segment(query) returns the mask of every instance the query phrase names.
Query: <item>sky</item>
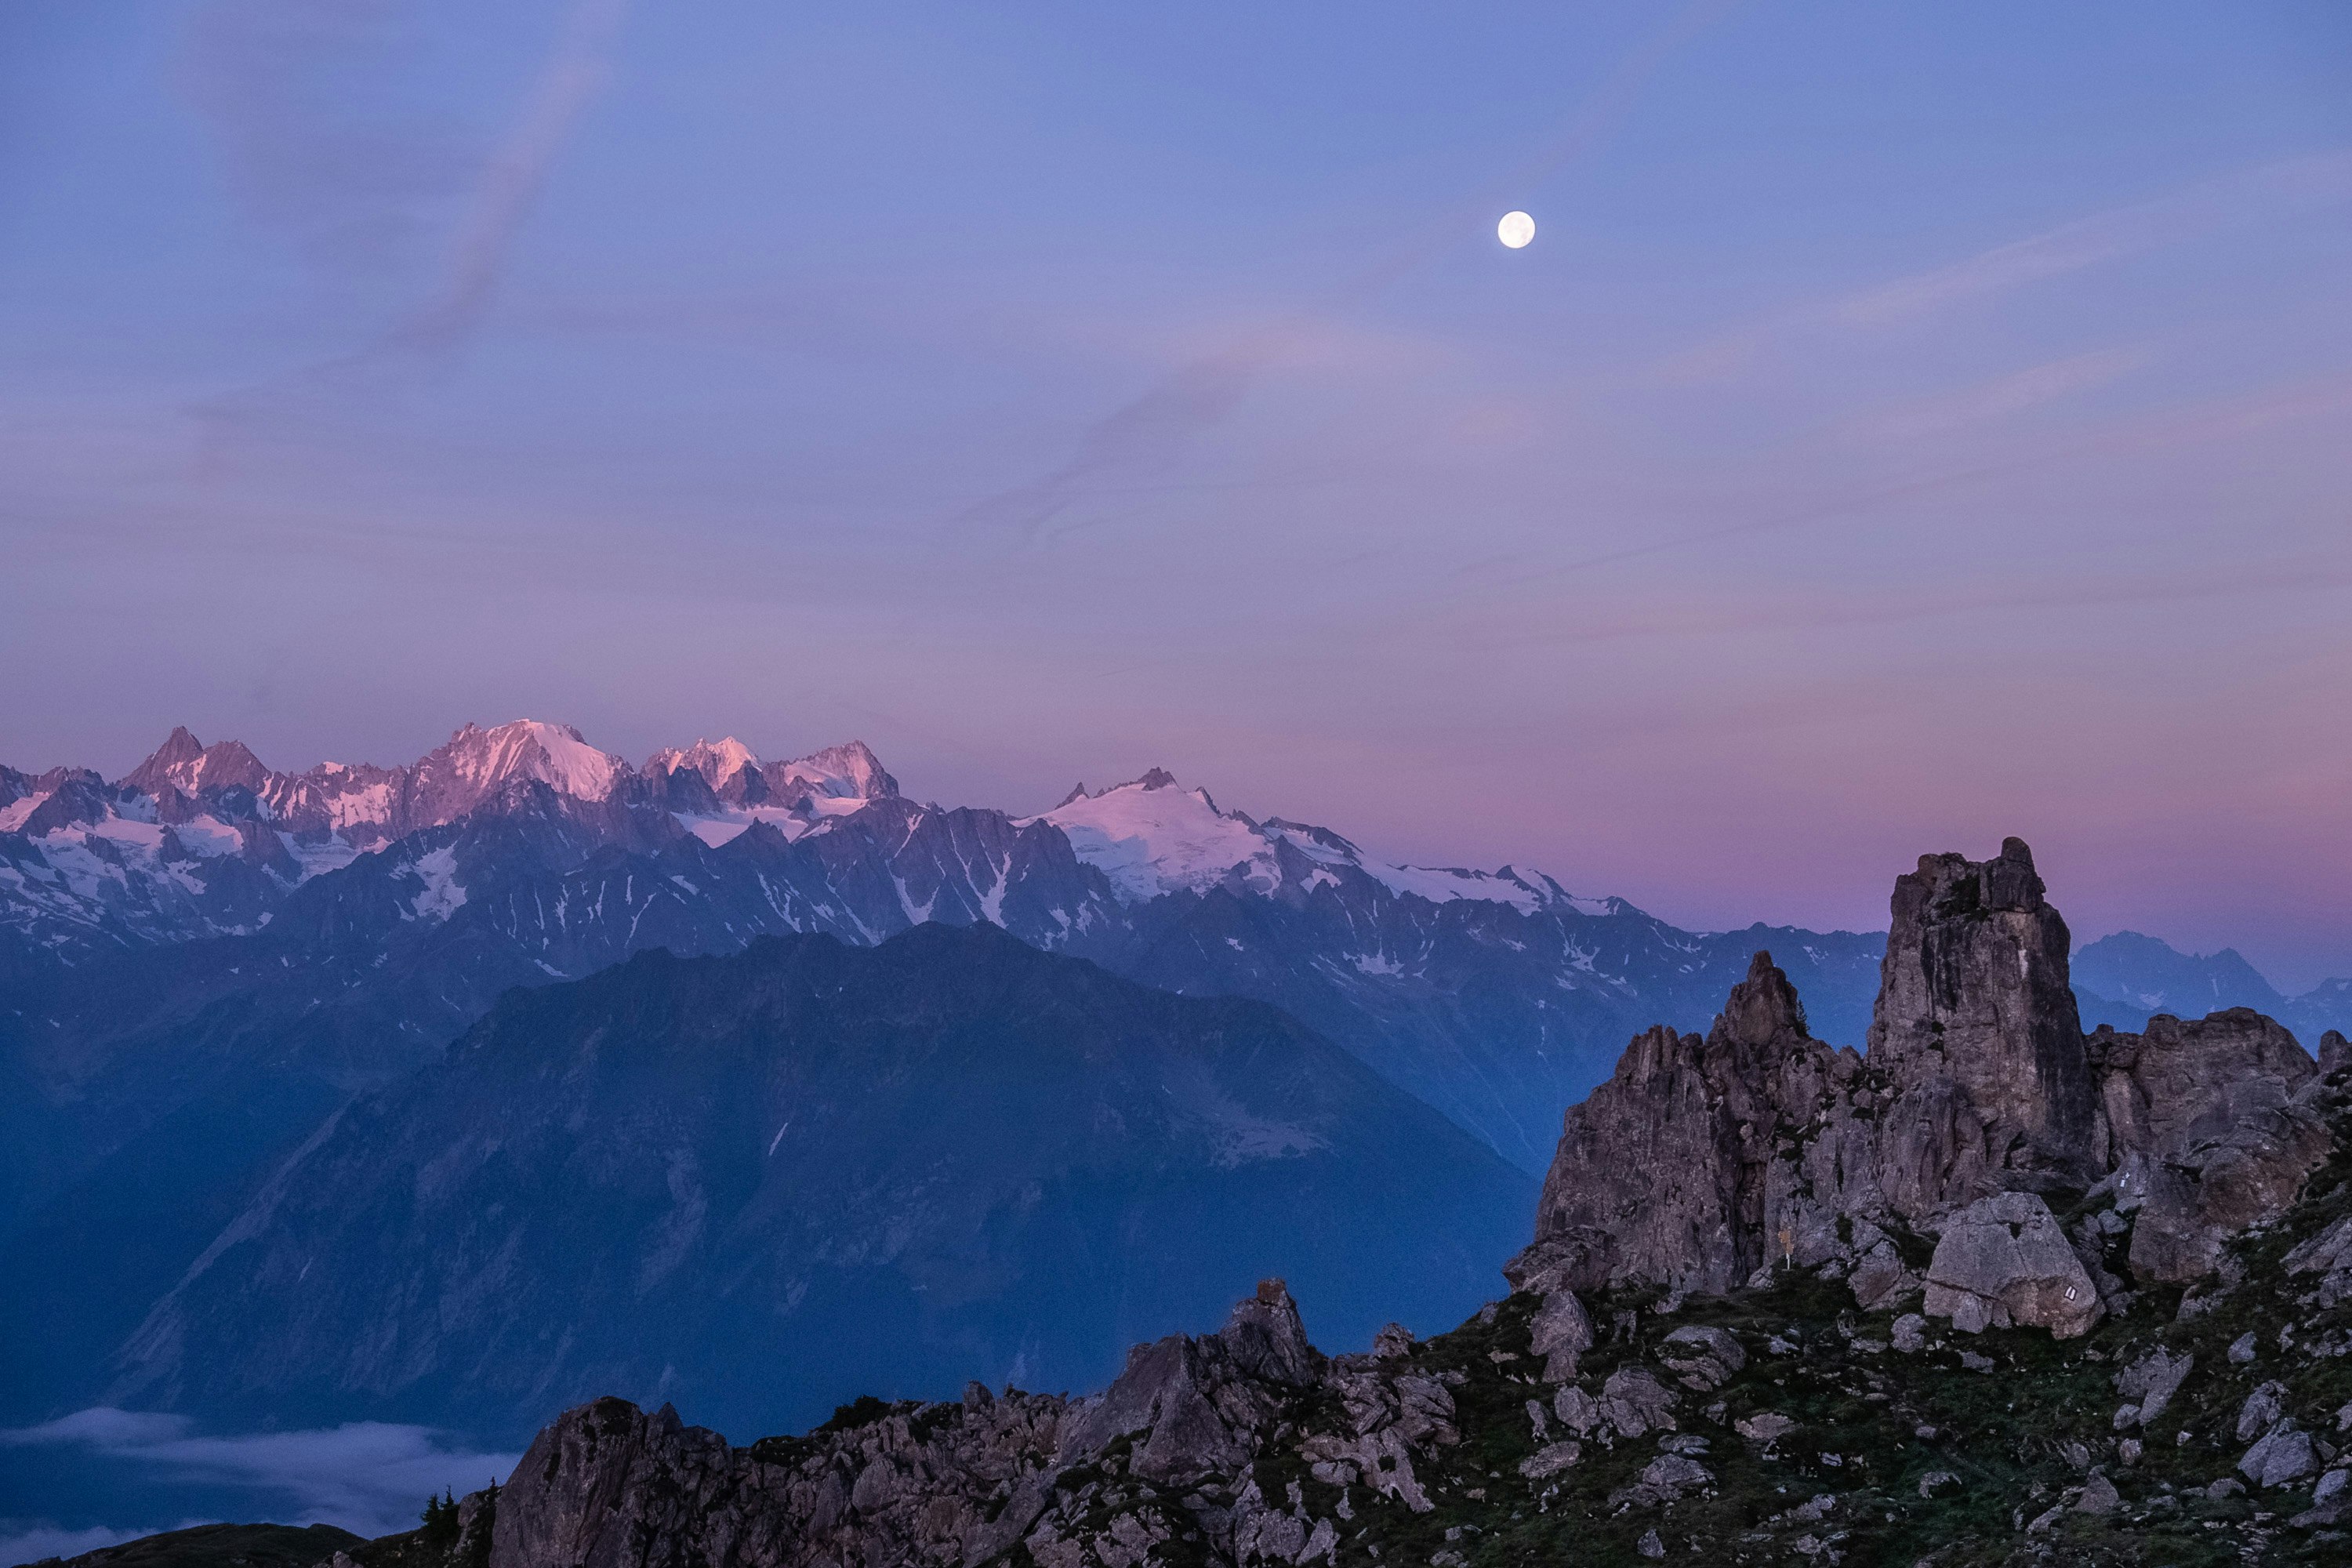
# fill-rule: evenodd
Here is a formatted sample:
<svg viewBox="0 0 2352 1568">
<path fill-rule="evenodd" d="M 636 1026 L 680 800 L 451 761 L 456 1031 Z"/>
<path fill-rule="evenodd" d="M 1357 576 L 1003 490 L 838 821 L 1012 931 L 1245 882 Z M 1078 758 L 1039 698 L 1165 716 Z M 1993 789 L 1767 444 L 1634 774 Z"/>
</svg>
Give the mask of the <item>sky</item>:
<svg viewBox="0 0 2352 1568">
<path fill-rule="evenodd" d="M 1883 926 L 1890 880 L 1919 854 L 2026 837 L 2079 936 L 2130 926 L 2200 952 L 2233 944 L 2288 990 L 2352 970 L 2352 12 L 2335 0 L 1974 5 L 1700 4 L 661 6 L 616 0 L 14 2 L 0 21 L 0 760 L 126 770 L 174 724 L 248 742 L 273 765 L 412 759 L 466 721 L 560 719 L 624 754 L 731 731 L 771 756 L 863 737 L 918 796 L 1024 810 L 1162 764 L 1234 808 L 1329 824 L 1391 858 L 1529 866 L 1689 925 Z M 1494 237 L 1512 207 L 1538 224 L 1522 251 Z"/>
</svg>

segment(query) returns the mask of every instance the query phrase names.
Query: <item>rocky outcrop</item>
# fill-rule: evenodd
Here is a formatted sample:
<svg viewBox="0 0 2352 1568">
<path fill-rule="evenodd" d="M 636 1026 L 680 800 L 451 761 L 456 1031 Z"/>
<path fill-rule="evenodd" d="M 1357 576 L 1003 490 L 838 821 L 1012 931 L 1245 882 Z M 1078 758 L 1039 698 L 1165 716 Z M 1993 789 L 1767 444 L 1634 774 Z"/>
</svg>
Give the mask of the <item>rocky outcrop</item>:
<svg viewBox="0 0 2352 1568">
<path fill-rule="evenodd" d="M 1657 1027 L 1634 1038 L 1610 1080 L 1568 1114 L 1538 1208 L 1535 1244 L 1506 1271 L 1543 1306 L 1573 1364 L 1577 1291 L 1643 1285 L 1674 1295 L 1765 1283 L 1773 1268 L 1825 1270 L 1846 1279 L 1864 1309 L 1894 1310 L 1925 1289 L 1924 1310 L 1969 1329 L 2022 1323 L 2075 1336 L 2126 1292 L 2105 1260 L 2108 1241 L 2128 1230 L 2129 1270 L 2142 1281 L 2184 1282 L 2211 1270 L 2228 1237 L 2282 1211 L 2328 1153 L 2328 1130 L 2309 1100 L 2320 1072 L 2284 1027 L 2244 1008 L 2190 1022 L 2158 1016 L 2142 1034 L 2082 1034 L 2068 973 L 2068 932 L 2020 839 L 1986 862 L 1930 855 L 1895 883 L 1887 952 L 1867 1058 L 1812 1040 L 1787 977 L 1759 952 L 1706 1037 Z M 2107 1216 L 2071 1241 L 2052 1211 L 2084 1196 L 2112 1201 Z M 1916 1265 L 1935 1237 L 1925 1281 Z"/>
<path fill-rule="evenodd" d="M 1721 1293 L 1788 1249 L 1772 1245 L 1782 1232 L 1805 1224 L 1790 1199 L 1811 1184 L 1784 1165 L 1795 1139 L 1836 1102 L 1860 1068 L 1860 1058 L 1810 1037 L 1797 994 L 1768 953 L 1759 952 L 1706 1037 L 1659 1026 L 1633 1039 L 1611 1079 L 1570 1112 L 1539 1201 L 1536 1237 L 1540 1250 L 1520 1271 L 1570 1287 L 1639 1281 L 1673 1290 Z"/>
<path fill-rule="evenodd" d="M 2034 1191 L 1988 1194 L 1945 1218 L 1926 1287 L 1948 1325 L 1906 1311 L 1886 1332 L 1780 1269 L 1724 1299 L 1662 1297 L 1656 1284 L 1612 1284 L 1575 1235 L 1559 1235 L 1512 1261 L 1522 1289 L 1427 1341 L 1384 1329 L 1367 1355 L 1319 1355 L 1280 1283 L 1263 1284 L 1215 1334 L 1141 1346 L 1109 1389 L 1085 1400 L 971 1388 L 955 1403 L 848 1405 L 815 1432 L 735 1447 L 676 1418 L 609 1400 L 568 1414 L 534 1444 L 499 1499 L 489 1568 L 974 1568 L 996 1563 L 1087 1568 L 1189 1563 L 1234 1568 L 1670 1559 L 1768 1562 L 2171 1562 L 2188 1542 L 2220 1561 L 2337 1561 L 2352 1476 L 2341 1366 L 2352 1345 L 2352 1306 L 2325 1292 L 2352 1245 L 2352 1185 L 2316 1182 L 2271 1226 L 2225 1244 L 2222 1266 L 2181 1312 L 2168 1291 L 2089 1305 L 2095 1272 Z M 2352 1128 L 2341 1076 L 2306 1100 L 2340 1144 Z M 352 1556 L 357 1568 L 469 1568 L 378 1543 Z M 2061 1336 L 2029 1346 L 2019 1329 Z M 1574 1332 L 1553 1316 L 1574 1303 Z"/>
<path fill-rule="evenodd" d="M 1939 1186 L 1901 1194 L 1914 1216 L 1969 1201 L 1981 1179 L 2009 1177 L 2005 1184 L 2079 1177 L 2094 1166 L 2097 1105 L 2069 974 L 2070 934 L 2057 910 L 2048 903 L 2028 846 L 2011 837 L 1995 858 L 1977 863 L 1955 854 L 1922 856 L 1915 872 L 1898 878 L 1867 1049 L 1899 1097 L 1923 1092 L 1936 1103 L 1936 1120 L 1977 1124 L 1960 1135 L 1983 1159 L 1981 1174 L 1967 1158 L 1952 1161 Z"/>
<path fill-rule="evenodd" d="M 1284 1283 L 1270 1279 L 1213 1336 L 1172 1336 L 1132 1352 L 1124 1373 L 1100 1396 L 1082 1401 L 971 1386 L 959 1404 L 887 1405 L 866 1399 L 808 1436 L 732 1448 L 718 1435 L 611 1398 L 571 1411 L 540 1435 L 499 1497 L 491 1561 L 501 1568 L 618 1568 L 703 1563 L 760 1568 L 848 1563 L 969 1566 L 1014 1554 L 1039 1564 L 1120 1568 L 1165 1557 L 1294 1564 L 1334 1557 L 1338 1528 L 1353 1511 L 1310 1510 L 1297 1482 L 1267 1488 L 1254 1467 L 1275 1442 L 1300 1476 L 1415 1513 L 1433 1506 L 1415 1467 L 1460 1439 L 1447 1378 L 1412 1364 L 1411 1350 L 1328 1360 L 1312 1348 Z"/>
<path fill-rule="evenodd" d="M 2087 1043 L 2099 1082 L 2118 1206 L 2137 1210 L 2129 1255 L 2133 1272 L 2146 1279 L 2177 1283 L 2199 1278 L 2213 1268 L 2226 1237 L 2284 1207 L 2326 1157 L 2331 1141 L 2308 1093 L 2321 1070 L 2280 1025 L 2251 1010 L 2238 1007 L 2189 1022 L 2158 1014 L 2141 1035 L 2099 1029 Z"/>
<path fill-rule="evenodd" d="M 2174 1156 L 2250 1114 L 2284 1103 L 2320 1070 L 2285 1027 L 2250 1008 L 2232 1008 L 2192 1021 L 2158 1014 L 2141 1034 L 2122 1033 L 2103 1026 L 2086 1040 L 2086 1051 L 2095 1075 L 2106 1135 L 2102 1155 L 2112 1165 L 2137 1152 L 2164 1158 Z"/>
</svg>

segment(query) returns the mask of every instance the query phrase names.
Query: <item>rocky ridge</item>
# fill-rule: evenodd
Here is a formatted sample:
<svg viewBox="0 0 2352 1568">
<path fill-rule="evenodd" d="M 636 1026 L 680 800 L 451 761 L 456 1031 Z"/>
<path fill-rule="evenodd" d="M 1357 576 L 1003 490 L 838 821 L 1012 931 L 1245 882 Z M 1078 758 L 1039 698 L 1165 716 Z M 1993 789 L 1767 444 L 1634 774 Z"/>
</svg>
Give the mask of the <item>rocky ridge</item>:
<svg viewBox="0 0 2352 1568">
<path fill-rule="evenodd" d="M 818 1431 L 745 1447 L 611 1400 L 572 1411 L 541 1434 L 497 1501 L 488 1558 L 495 1564 L 1080 1564 L 1620 1562 L 2199 1563 L 2342 1561 L 2352 1475 L 2352 1047 L 2330 1035 L 2315 1067 L 2257 1015 L 2161 1021 L 2140 1037 L 2065 1035 L 2063 948 L 2046 904 L 2021 843 L 1988 863 L 1938 857 L 1904 881 L 1871 1058 L 1813 1041 L 1787 978 L 1760 953 L 1705 1037 L 1656 1029 L 1634 1040 L 1612 1081 L 1569 1114 L 1531 1247 L 1507 1268 L 1514 1290 L 1454 1331 L 1422 1342 L 1391 1329 L 1363 1355 L 1319 1356 L 1280 1282 L 1268 1281 L 1218 1334 L 1140 1346 L 1108 1391 L 1087 1400 L 971 1388 L 960 1403 L 847 1405 Z"/>
<path fill-rule="evenodd" d="M 1794 989 L 1761 952 L 1706 1037 L 1654 1029 L 1633 1042 L 1610 1081 L 1569 1113 L 1538 1211 L 1537 1244 L 1515 1268 L 1577 1289 L 1634 1285 L 1718 1294 L 1738 1280 L 1761 1285 L 1773 1268 L 1837 1271 L 1865 1310 L 1921 1295 L 1927 1312 L 1978 1328 L 2011 1321 L 2076 1335 L 2128 1293 L 2125 1281 L 2072 1250 L 2048 1201 L 2099 1194 L 2130 1219 L 2130 1276 L 2177 1284 L 2210 1272 L 2224 1238 L 2284 1208 L 2328 1154 L 2329 1135 L 2312 1100 L 2318 1069 L 2283 1027 L 2243 1008 L 2189 1023 L 2159 1015 L 2145 1034 L 2082 1033 L 2068 975 L 2068 936 L 2020 839 L 1990 860 L 1930 856 L 1898 881 L 1867 1057 L 1811 1038 Z M 1903 1259 L 1934 1239 L 1925 1274 Z"/>
</svg>

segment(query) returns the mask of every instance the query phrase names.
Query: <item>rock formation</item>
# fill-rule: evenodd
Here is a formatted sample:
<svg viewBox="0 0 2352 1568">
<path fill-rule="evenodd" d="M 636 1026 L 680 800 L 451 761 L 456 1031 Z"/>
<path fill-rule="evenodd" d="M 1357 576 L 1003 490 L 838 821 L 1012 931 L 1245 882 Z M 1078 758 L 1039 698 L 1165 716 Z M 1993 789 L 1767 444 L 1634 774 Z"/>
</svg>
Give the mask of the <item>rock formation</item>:
<svg viewBox="0 0 2352 1568">
<path fill-rule="evenodd" d="M 2134 1273 L 2147 1279 L 2179 1283 L 2212 1269 L 2225 1237 L 2283 1209 L 2329 1152 L 2329 1132 L 2305 1094 L 2320 1070 L 2281 1026 L 2248 1009 L 2231 1009 L 2195 1022 L 2158 1016 L 2139 1036 L 2100 1029 L 2087 1044 L 2097 1070 L 2114 1173 L 2107 1179 L 2120 1210 L 2137 1209 L 2129 1258 Z"/>
<path fill-rule="evenodd" d="M 2097 1105 L 2069 974 L 2071 938 L 2063 921 L 2047 900 L 2026 843 L 2011 837 L 1995 858 L 1979 864 L 1955 854 L 1922 856 L 1916 871 L 1896 879 L 1879 994 L 1868 1040 L 1870 1057 L 1900 1095 L 1958 1093 L 1961 1115 L 1976 1119 L 1986 1171 L 2011 1175 L 2005 1185 L 2042 1174 L 2061 1181 L 2080 1175 L 2092 1165 Z M 1978 1176 L 1956 1164 L 1946 1191 L 1916 1194 L 1911 1201 L 1930 1210 L 1958 1202 Z"/>
<path fill-rule="evenodd" d="M 2124 1289 L 2096 1260 L 2075 1258 L 2048 1199 L 2105 1201 L 2130 1234 L 2129 1267 L 2140 1281 L 2182 1283 L 2210 1271 L 2227 1237 L 2284 1209 L 2330 1149 L 2328 1130 L 2305 1095 L 2319 1071 L 2284 1027 L 2244 1008 L 2190 1022 L 2158 1015 L 2142 1035 L 2082 1033 L 2068 975 L 2068 933 L 2021 840 L 2010 838 L 1992 860 L 1929 855 L 1896 882 L 1883 979 L 1866 1058 L 1812 1040 L 1787 978 L 1760 952 L 1706 1038 L 1655 1028 L 1633 1041 L 1612 1079 L 1570 1113 L 1538 1207 L 1536 1244 L 1509 1270 L 1565 1321 L 1560 1292 L 1633 1285 L 1710 1294 L 1764 1279 L 1774 1266 L 1847 1277 L 1862 1307 L 1892 1307 L 1925 1288 L 1924 1310 L 1970 1330 L 2013 1322 L 2079 1335 Z M 1924 1282 L 1912 1261 L 1934 1243 Z"/>
</svg>

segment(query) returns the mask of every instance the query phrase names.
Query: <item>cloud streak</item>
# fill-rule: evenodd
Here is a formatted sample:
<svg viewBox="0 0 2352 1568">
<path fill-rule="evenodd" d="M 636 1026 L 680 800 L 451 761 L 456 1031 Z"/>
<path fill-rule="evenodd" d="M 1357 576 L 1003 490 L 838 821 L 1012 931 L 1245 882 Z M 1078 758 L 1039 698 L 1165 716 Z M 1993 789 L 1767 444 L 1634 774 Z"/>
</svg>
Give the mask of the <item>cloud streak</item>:
<svg viewBox="0 0 2352 1568">
<path fill-rule="evenodd" d="M 391 339 L 415 346 L 444 347 L 468 334 L 493 297 L 516 237 L 582 115 L 602 89 L 610 73 L 611 57 L 627 11 L 628 0 L 578 0 L 534 88 L 525 113 L 488 162 L 452 248 L 441 286 L 436 297 Z"/>
<path fill-rule="evenodd" d="M 1677 353 L 1658 364 L 1651 378 L 1671 384 L 1720 379 L 1736 374 L 1777 342 L 1827 331 L 1874 332 L 1913 323 L 1973 300 L 1984 300 L 2188 240 L 2232 226 L 2352 200 L 2352 148 L 2253 165 L 2172 191 L 2153 199 L 2106 210 L 1939 266 L 1789 311 Z"/>
<path fill-rule="evenodd" d="M 420 357 L 445 355 L 471 339 L 497 294 L 516 240 L 581 119 L 607 80 L 630 0 L 574 0 L 509 132 L 478 163 L 429 296 L 362 345 L 264 383 L 205 399 L 188 408 L 205 435 L 197 468 L 215 472 L 223 463 L 223 442 L 283 414 L 291 399 L 362 395 L 397 389 Z M 370 170 L 417 162 L 415 141 L 380 133 L 357 141 L 315 101 L 344 57 L 385 66 L 384 5 L 363 10 L 373 28 L 257 23 L 242 0 L 209 24 L 203 95 L 240 148 L 297 146 L 320 136 L 329 146 L 351 144 L 326 166 L 277 151 L 246 153 L 243 162 L 261 210 L 298 227 L 338 226 L 329 219 L 347 202 L 335 175 L 364 184 Z M 418 181 L 404 203 L 375 216 L 414 229 L 425 221 Z M 241 101 L 255 85 L 266 85 L 257 110 Z"/>
<path fill-rule="evenodd" d="M 2114 383 L 2147 364 L 2154 356 L 2143 349 L 2117 348 L 2095 351 L 2039 364 L 1971 385 L 1853 419 L 1843 426 L 1842 434 L 1856 439 L 1902 441 L 1942 435 L 2006 419 L 2019 413 Z"/>
</svg>

